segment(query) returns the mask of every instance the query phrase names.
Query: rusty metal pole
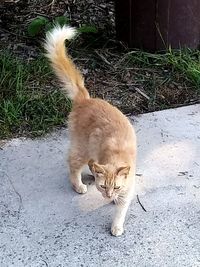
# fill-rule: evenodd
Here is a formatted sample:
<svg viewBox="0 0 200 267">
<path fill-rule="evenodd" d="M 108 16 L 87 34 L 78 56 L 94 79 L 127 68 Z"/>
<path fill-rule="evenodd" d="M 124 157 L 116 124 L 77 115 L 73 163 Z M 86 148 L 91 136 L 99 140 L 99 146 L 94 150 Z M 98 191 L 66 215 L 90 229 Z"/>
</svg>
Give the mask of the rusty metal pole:
<svg viewBox="0 0 200 267">
<path fill-rule="evenodd" d="M 127 43 L 130 48 L 141 48 L 152 51 L 167 49 L 170 45 L 173 48 L 187 47 L 192 48 L 198 48 L 200 43 L 200 0 L 123 0 L 115 0 L 116 12 L 116 26 L 117 38 Z"/>
</svg>

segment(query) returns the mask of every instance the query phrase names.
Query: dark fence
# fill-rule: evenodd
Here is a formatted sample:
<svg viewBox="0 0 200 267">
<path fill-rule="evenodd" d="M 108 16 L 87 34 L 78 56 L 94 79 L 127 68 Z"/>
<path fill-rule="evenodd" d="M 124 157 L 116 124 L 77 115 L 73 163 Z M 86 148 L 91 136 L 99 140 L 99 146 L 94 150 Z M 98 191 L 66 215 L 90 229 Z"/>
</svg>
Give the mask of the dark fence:
<svg viewBox="0 0 200 267">
<path fill-rule="evenodd" d="M 117 38 L 127 43 L 130 48 L 141 48 L 152 51 L 165 49 L 170 46 L 173 48 L 187 47 L 192 48 L 198 48 L 200 43 L 200 0 L 115 0 L 116 10 L 116 24 Z"/>
</svg>

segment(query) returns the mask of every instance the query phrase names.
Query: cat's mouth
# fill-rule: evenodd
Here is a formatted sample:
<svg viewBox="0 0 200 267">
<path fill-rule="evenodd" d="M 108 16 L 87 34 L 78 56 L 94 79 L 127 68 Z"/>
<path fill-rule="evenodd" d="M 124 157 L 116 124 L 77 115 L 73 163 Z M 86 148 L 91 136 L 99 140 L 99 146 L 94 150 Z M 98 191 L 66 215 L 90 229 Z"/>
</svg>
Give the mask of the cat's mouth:
<svg viewBox="0 0 200 267">
<path fill-rule="evenodd" d="M 110 200 L 114 200 L 118 198 L 118 194 L 115 192 L 111 193 L 113 194 L 108 194 L 105 190 L 101 190 L 103 189 L 98 186 L 97 189 L 99 190 L 103 197 L 104 198 L 108 200 L 109 199 Z"/>
<path fill-rule="evenodd" d="M 106 199 L 110 199 L 109 198 L 105 192 L 101 192 L 102 196 Z"/>
<path fill-rule="evenodd" d="M 110 196 L 108 196 L 105 192 L 101 192 L 102 196 L 106 199 L 109 200 L 107 199 L 112 200 L 118 199 L 116 198 L 119 197 L 115 194 L 114 194 Z"/>
</svg>

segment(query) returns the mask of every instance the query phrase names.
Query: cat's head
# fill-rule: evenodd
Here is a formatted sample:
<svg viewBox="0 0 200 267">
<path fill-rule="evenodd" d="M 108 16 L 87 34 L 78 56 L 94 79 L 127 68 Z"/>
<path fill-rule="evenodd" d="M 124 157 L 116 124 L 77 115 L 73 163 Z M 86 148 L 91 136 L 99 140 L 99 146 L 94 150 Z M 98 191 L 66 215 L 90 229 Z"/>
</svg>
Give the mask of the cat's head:
<svg viewBox="0 0 200 267">
<path fill-rule="evenodd" d="M 121 193 L 125 190 L 127 177 L 130 171 L 130 166 L 126 165 L 116 168 L 112 166 L 108 165 L 101 165 L 97 163 L 92 160 L 90 160 L 88 164 L 89 167 L 91 171 L 95 178 L 95 183 L 98 190 L 102 193 L 103 197 L 108 198 L 115 198 Z"/>
</svg>

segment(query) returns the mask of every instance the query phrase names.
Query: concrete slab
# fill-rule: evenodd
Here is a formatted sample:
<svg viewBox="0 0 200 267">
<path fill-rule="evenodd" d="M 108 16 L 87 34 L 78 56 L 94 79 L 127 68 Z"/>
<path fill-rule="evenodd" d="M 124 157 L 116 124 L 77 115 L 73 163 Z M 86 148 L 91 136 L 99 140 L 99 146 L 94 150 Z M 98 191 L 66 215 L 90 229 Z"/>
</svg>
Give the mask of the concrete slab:
<svg viewBox="0 0 200 267">
<path fill-rule="evenodd" d="M 166 266 L 175 267 L 180 266 L 195 267 L 200 266 L 200 181 L 199 177 L 200 155 L 200 105 L 187 107 L 148 114 L 134 118 L 138 139 L 138 147 L 137 190 L 141 202 L 148 212 L 143 211 L 136 198 L 132 203 L 127 219 L 124 235 L 118 238 L 110 236 L 109 231 L 114 205 L 106 203 L 94 187 L 93 183 L 88 179 L 86 183 L 90 183 L 88 193 L 81 196 L 72 191 L 67 178 L 65 155 L 68 146 L 67 131 L 63 130 L 45 139 L 38 140 L 15 139 L 5 144 L 0 152 L 0 266 L 31 267 L 49 266 L 53 267 L 64 266 L 120 266 L 157 267 Z"/>
</svg>

